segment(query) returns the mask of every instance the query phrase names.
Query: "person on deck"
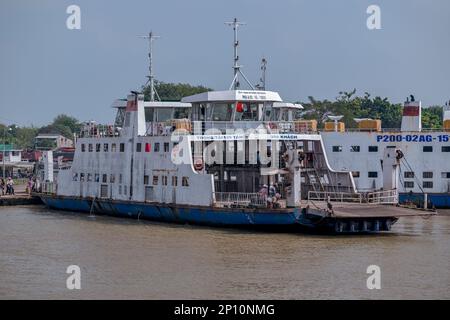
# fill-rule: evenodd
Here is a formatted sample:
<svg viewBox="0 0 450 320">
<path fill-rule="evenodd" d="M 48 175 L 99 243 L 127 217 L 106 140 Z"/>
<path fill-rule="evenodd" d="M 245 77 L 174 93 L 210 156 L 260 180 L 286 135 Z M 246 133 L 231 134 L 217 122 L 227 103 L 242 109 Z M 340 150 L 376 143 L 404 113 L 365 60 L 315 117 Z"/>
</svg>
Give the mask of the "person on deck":
<svg viewBox="0 0 450 320">
<path fill-rule="evenodd" d="M 5 181 L 2 177 L 0 180 L 0 183 L 1 195 L 5 195 L 5 188 L 6 186 Z"/>
</svg>

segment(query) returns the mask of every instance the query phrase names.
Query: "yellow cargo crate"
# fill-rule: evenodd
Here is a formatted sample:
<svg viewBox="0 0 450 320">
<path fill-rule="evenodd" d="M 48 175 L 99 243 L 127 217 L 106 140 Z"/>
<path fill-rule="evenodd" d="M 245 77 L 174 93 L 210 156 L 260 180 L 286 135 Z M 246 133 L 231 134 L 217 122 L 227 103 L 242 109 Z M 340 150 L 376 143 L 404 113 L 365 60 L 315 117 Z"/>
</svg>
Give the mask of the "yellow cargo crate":
<svg viewBox="0 0 450 320">
<path fill-rule="evenodd" d="M 324 131 L 335 131 L 335 123 L 330 121 L 324 123 Z M 340 132 L 345 132 L 345 123 L 343 122 L 338 122 L 337 125 L 337 131 Z"/>
<path fill-rule="evenodd" d="M 358 126 L 360 130 L 365 131 L 381 131 L 381 120 L 377 119 L 378 120 L 363 120 L 359 122 Z"/>
<path fill-rule="evenodd" d="M 294 126 L 295 132 L 299 132 L 297 133 L 304 132 L 316 132 L 317 130 L 317 120 L 313 120 L 298 120 L 294 121 Z"/>
<path fill-rule="evenodd" d="M 448 120 L 444 120 L 443 125 L 443 127 L 445 131 L 450 131 L 450 119 L 446 119 Z"/>
</svg>

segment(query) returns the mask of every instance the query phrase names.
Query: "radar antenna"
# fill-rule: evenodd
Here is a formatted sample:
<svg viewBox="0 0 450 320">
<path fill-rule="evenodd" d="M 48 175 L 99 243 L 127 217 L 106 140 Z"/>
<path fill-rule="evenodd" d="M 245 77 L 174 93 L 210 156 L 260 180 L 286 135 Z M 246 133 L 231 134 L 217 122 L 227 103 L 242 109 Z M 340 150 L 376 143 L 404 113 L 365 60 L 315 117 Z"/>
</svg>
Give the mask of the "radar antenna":
<svg viewBox="0 0 450 320">
<path fill-rule="evenodd" d="M 240 74 L 251 88 L 254 89 L 253 85 L 250 82 L 242 72 L 240 68 L 243 67 L 239 65 L 238 46 L 239 46 L 238 35 L 238 27 L 246 24 L 247 23 L 239 22 L 236 17 L 232 22 L 225 22 L 226 25 L 231 26 L 233 27 L 234 35 L 234 63 L 233 67 L 234 71 L 234 76 L 230 86 L 229 90 L 233 89 L 236 90 L 238 89 L 240 85 L 239 80 L 238 78 Z"/>
<path fill-rule="evenodd" d="M 149 61 L 149 75 L 147 76 L 148 80 L 146 84 L 150 84 L 150 101 L 155 101 L 155 94 L 159 101 L 161 99 L 160 98 L 155 88 L 154 82 L 153 65 L 152 67 L 153 61 L 153 42 L 156 38 L 157 39 L 161 37 L 156 35 L 151 31 L 148 35 L 144 36 L 139 36 L 139 38 L 143 38 L 148 40 L 149 44 L 149 55 L 148 53 Z"/>
<path fill-rule="evenodd" d="M 260 83 L 255 87 L 260 90 L 265 90 L 266 88 L 266 71 L 267 61 L 264 56 L 261 60 L 261 65 L 260 70 L 261 68 L 261 74 Z"/>
</svg>

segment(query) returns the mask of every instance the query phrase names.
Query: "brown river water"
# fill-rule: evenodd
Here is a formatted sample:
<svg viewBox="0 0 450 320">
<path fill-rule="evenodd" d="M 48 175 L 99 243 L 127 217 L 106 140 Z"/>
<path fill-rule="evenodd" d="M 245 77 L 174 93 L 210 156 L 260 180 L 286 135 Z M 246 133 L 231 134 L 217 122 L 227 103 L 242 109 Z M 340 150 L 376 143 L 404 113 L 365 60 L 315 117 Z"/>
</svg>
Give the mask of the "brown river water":
<svg viewBox="0 0 450 320">
<path fill-rule="evenodd" d="M 326 236 L 263 232 L 174 225 L 99 216 L 92 217 L 79 213 L 53 211 L 41 206 L 20 206 L 16 207 L 0 207 L 0 299 L 402 299 L 450 299 L 450 211 L 443 211 L 437 216 L 427 219 L 414 217 L 400 219 L 390 233 L 359 236 Z M 78 265 L 81 270 L 81 290 L 68 290 L 66 286 L 68 265 Z M 381 289 L 369 290 L 366 285 L 368 265 L 378 265 L 381 269 Z"/>
</svg>

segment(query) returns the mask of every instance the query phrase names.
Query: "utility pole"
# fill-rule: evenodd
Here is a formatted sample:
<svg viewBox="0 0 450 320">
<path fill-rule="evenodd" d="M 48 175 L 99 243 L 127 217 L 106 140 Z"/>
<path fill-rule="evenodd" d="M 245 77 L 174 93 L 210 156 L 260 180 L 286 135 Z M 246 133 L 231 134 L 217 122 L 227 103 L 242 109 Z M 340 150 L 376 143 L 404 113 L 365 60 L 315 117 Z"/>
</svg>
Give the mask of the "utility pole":
<svg viewBox="0 0 450 320">
<path fill-rule="evenodd" d="M 148 53 L 149 61 L 149 74 L 147 77 L 148 79 L 147 84 L 150 84 L 150 101 L 155 101 L 155 95 L 159 98 L 158 94 L 156 91 L 154 84 L 153 63 L 153 42 L 156 38 L 157 39 L 161 37 L 156 35 L 151 31 L 148 35 L 144 36 L 138 36 L 141 38 L 147 39 L 149 43 L 149 55 Z"/>
</svg>

